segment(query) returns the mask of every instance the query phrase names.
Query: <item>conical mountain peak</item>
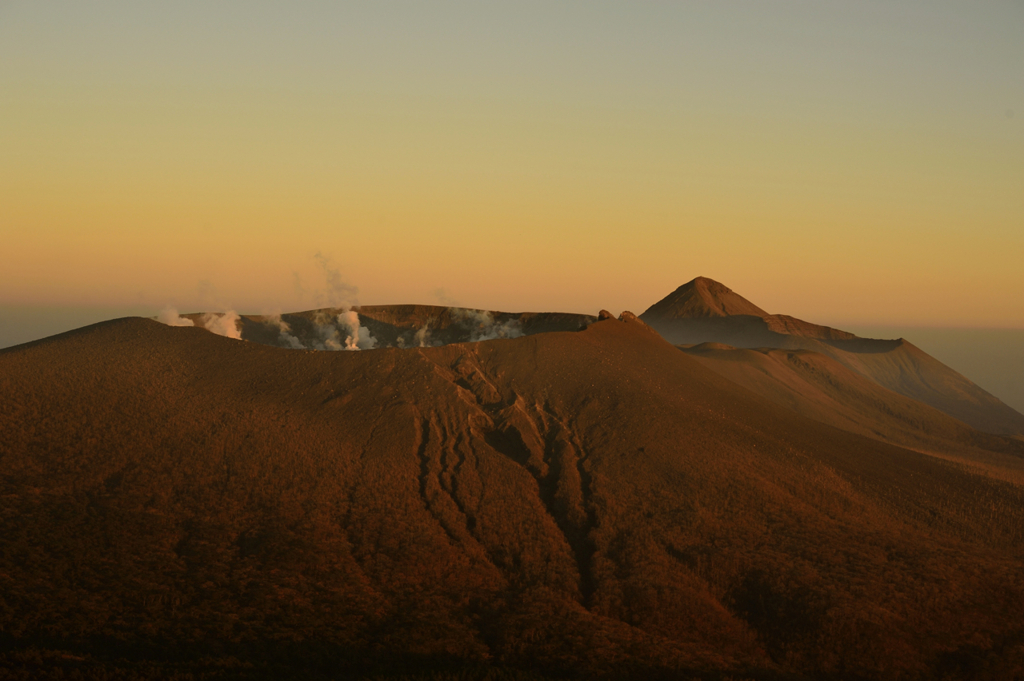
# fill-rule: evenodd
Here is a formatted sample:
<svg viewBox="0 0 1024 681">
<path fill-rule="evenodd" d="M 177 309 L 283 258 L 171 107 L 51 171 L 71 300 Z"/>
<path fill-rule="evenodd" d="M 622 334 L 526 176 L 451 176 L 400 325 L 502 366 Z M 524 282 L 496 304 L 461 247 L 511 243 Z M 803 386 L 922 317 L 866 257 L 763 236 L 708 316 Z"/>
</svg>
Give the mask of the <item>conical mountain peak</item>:
<svg viewBox="0 0 1024 681">
<path fill-rule="evenodd" d="M 737 315 L 748 315 L 760 317 L 769 317 L 768 313 L 717 281 L 704 277 L 698 277 L 684 284 L 660 301 L 651 306 L 641 317 L 646 321 L 668 320 L 672 319 L 722 317 Z"/>
</svg>

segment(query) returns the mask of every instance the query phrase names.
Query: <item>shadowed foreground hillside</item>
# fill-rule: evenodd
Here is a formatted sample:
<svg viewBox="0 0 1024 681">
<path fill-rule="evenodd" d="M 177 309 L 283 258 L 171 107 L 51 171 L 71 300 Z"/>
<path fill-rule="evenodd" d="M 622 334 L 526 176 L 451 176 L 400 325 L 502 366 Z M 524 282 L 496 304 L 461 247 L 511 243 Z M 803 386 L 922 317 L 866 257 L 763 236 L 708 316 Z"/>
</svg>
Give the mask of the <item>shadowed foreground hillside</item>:
<svg viewBox="0 0 1024 681">
<path fill-rule="evenodd" d="M 328 353 L 275 348 L 139 319 L 116 320 L 0 353 L 0 673 L 17 678 L 79 674 L 90 678 L 339 678 L 417 674 L 416 678 L 754 678 L 1012 679 L 1024 673 L 1024 492 L 1019 486 L 972 474 L 958 465 L 820 424 L 739 387 L 666 342 L 630 314 L 577 331 L 427 348 Z"/>
</svg>

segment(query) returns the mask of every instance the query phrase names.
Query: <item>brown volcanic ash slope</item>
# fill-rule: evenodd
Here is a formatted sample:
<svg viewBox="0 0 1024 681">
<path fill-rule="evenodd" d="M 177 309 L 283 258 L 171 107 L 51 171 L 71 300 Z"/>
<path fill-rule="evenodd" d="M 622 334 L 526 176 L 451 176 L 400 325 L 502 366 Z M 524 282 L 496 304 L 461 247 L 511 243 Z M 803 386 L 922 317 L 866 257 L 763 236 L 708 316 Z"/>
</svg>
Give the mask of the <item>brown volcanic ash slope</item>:
<svg viewBox="0 0 1024 681">
<path fill-rule="evenodd" d="M 985 432 L 1018 436 L 1024 435 L 1024 416 L 959 374 L 905 340 L 880 340 L 860 338 L 850 333 L 781 315 L 769 315 L 718 282 L 699 276 L 641 314 L 641 318 L 673 344 L 690 345 L 711 342 L 744 348 L 771 348 L 811 350 L 825 355 L 892 391 L 925 403 Z"/>
<path fill-rule="evenodd" d="M 826 424 L 902 446 L 947 455 L 960 460 L 998 466 L 997 474 L 1024 481 L 1024 442 L 1010 437 L 993 435 L 979 431 L 928 405 L 887 389 L 825 355 L 808 350 L 746 349 L 711 343 L 681 348 L 688 354 L 713 371 L 775 403 Z"/>
<path fill-rule="evenodd" d="M 385 661 L 491 663 L 588 676 L 615 670 L 642 678 L 659 670 L 750 675 L 797 672 L 837 678 L 1011 678 L 1024 670 L 1024 490 L 976 475 L 947 462 L 822 425 L 769 403 L 705 368 L 631 317 L 596 322 L 584 331 L 421 349 L 326 353 L 282 350 L 139 319 L 114 321 L 0 353 L 0 641 L 8 651 L 39 646 L 102 662 L 106 654 L 225 666 L 237 657 L 264 670 L 304 668 L 312 677 L 355 672 Z"/>
</svg>

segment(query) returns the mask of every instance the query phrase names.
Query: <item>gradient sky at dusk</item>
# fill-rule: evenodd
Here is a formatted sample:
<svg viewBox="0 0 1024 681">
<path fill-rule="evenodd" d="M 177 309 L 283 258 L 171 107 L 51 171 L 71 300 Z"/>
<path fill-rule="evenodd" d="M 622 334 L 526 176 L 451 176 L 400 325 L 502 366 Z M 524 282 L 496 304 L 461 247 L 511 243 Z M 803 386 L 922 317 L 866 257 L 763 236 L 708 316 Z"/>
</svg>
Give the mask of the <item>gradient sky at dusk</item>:
<svg viewBox="0 0 1024 681">
<path fill-rule="evenodd" d="M 253 313 L 309 308 L 325 281 L 314 254 L 325 254 L 362 304 L 453 301 L 466 306 L 514 310 L 641 310 L 695 275 L 717 278 L 766 309 L 822 323 L 1024 327 L 1024 2 L 475 2 L 273 3 L 226 0 L 218 3 L 0 2 L 0 307 L 19 308 L 235 309 Z"/>
</svg>

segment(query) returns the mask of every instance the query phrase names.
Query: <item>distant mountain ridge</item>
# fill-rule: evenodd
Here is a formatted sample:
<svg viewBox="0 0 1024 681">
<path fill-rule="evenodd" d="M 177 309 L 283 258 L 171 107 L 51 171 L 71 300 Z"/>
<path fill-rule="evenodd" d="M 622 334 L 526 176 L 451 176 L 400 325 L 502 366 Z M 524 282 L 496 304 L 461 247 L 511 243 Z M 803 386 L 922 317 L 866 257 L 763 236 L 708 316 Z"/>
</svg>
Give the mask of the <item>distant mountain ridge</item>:
<svg viewBox="0 0 1024 681">
<path fill-rule="evenodd" d="M 667 296 L 650 307 L 639 317 L 650 325 L 663 325 L 684 320 L 717 319 L 732 317 L 755 317 L 764 320 L 766 330 L 773 333 L 837 340 L 848 340 L 856 338 L 854 334 L 829 327 L 810 323 L 790 316 L 770 314 L 723 284 L 702 276 L 685 283 Z"/>
<path fill-rule="evenodd" d="M 724 285 L 704 277 L 696 277 L 647 309 L 640 318 L 673 344 L 689 346 L 712 342 L 740 348 L 772 348 L 813 351 L 824 355 L 894 392 L 918 400 L 985 432 L 1024 437 L 1024 416 L 955 371 L 944 365 L 904 339 L 888 340 L 861 338 L 851 333 L 804 321 L 787 315 L 769 314 Z"/>
</svg>

